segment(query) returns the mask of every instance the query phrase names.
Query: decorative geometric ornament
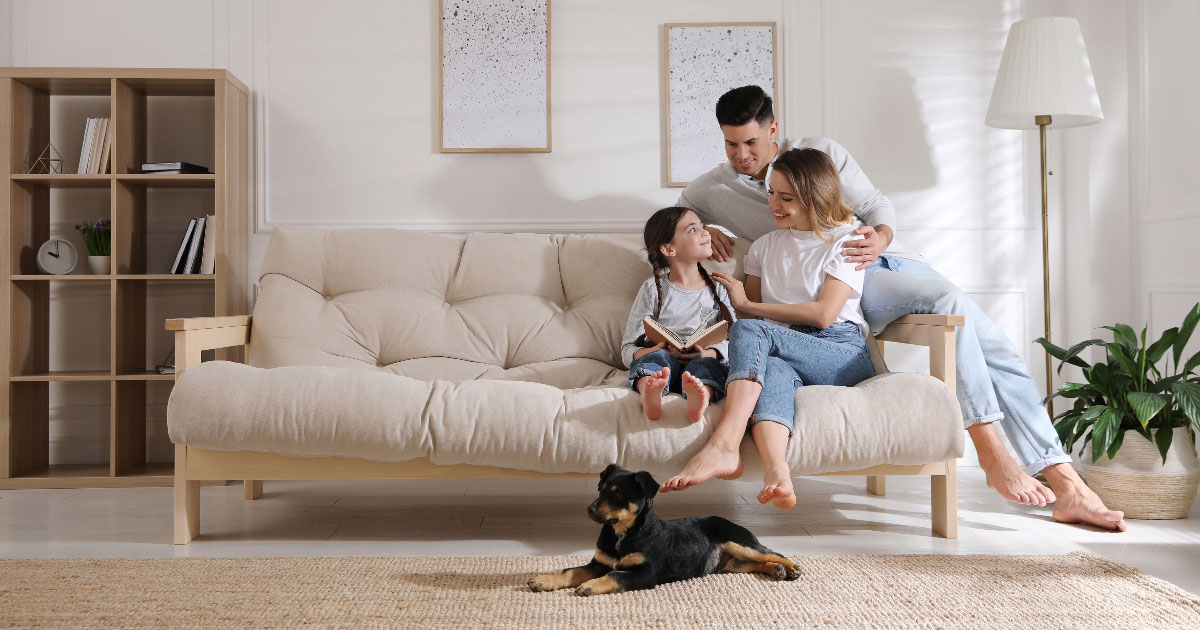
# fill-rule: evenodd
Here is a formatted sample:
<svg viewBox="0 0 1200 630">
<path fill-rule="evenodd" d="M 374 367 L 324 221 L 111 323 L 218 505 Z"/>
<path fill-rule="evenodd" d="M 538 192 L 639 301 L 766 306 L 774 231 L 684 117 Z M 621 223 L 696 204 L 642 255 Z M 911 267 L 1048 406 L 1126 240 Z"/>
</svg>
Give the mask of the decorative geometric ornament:
<svg viewBox="0 0 1200 630">
<path fill-rule="evenodd" d="M 26 162 L 27 174 L 62 174 L 62 166 L 63 160 L 60 152 L 49 142 L 46 147 L 32 163 Z"/>
</svg>

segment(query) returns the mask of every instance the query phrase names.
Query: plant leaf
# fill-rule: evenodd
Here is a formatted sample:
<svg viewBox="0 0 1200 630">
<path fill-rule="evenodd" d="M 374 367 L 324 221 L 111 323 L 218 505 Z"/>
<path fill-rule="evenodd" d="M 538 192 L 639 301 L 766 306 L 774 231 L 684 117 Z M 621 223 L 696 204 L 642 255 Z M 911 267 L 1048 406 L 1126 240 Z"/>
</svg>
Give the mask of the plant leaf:
<svg viewBox="0 0 1200 630">
<path fill-rule="evenodd" d="M 1105 342 L 1101 339 L 1089 339 L 1074 345 L 1066 351 L 1062 362 L 1071 364 L 1083 368 L 1090 367 L 1088 363 L 1078 356 L 1084 349 L 1094 346 L 1103 346 Z M 1060 363 L 1057 371 L 1061 374 L 1063 363 Z"/>
<path fill-rule="evenodd" d="M 1163 394 L 1143 392 L 1127 392 L 1126 398 L 1133 410 L 1139 423 L 1142 427 L 1146 427 L 1151 419 L 1163 409 L 1170 401 L 1170 397 Z"/>
<path fill-rule="evenodd" d="M 1103 326 L 1103 328 L 1113 331 L 1114 335 L 1114 341 L 1135 353 L 1138 348 L 1137 338 L 1132 328 L 1125 324 L 1116 324 L 1113 326 Z"/>
<path fill-rule="evenodd" d="M 1107 451 L 1107 455 L 1110 460 L 1112 459 L 1120 449 L 1126 432 L 1121 431 L 1117 431 Z"/>
<path fill-rule="evenodd" d="M 1174 428 L 1164 427 L 1158 430 L 1156 434 L 1156 443 L 1164 464 L 1166 464 L 1167 453 L 1171 445 L 1174 431 Z"/>
<path fill-rule="evenodd" d="M 1200 322 L 1200 302 L 1197 302 L 1185 317 L 1173 344 L 1173 353 L 1175 365 L 1178 367 L 1183 351 L 1189 340 L 1198 322 Z"/>
<path fill-rule="evenodd" d="M 1152 344 L 1147 351 L 1147 364 L 1155 364 L 1161 360 L 1167 350 L 1172 347 L 1173 343 L 1177 337 L 1180 329 L 1172 327 L 1164 331 L 1160 339 Z"/>
<path fill-rule="evenodd" d="M 1108 352 L 1110 358 L 1115 358 L 1120 367 L 1131 377 L 1136 377 L 1141 374 L 1138 364 L 1129 353 L 1128 349 L 1118 343 L 1106 343 L 1105 346 Z"/>
<path fill-rule="evenodd" d="M 1180 408 L 1185 417 L 1195 426 L 1200 427 L 1200 383 L 1185 381 L 1181 381 L 1174 384 L 1171 389 Z"/>
<path fill-rule="evenodd" d="M 1182 372 L 1185 376 L 1191 373 L 1191 371 L 1200 365 L 1200 350 L 1189 359 L 1188 359 Z"/>
<path fill-rule="evenodd" d="M 1116 435 L 1119 422 L 1116 413 L 1110 408 L 1106 408 L 1096 420 L 1092 430 L 1092 463 L 1097 462 L 1101 455 L 1106 454 Z"/>
</svg>

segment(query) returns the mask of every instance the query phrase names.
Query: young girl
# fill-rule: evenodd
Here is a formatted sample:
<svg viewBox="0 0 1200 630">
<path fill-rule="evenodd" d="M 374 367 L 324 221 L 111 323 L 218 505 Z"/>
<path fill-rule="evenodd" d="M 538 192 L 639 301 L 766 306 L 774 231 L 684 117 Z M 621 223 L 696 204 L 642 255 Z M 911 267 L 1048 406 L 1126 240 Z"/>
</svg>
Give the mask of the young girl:
<svg viewBox="0 0 1200 630">
<path fill-rule="evenodd" d="M 746 284 L 724 274 L 712 274 L 728 290 L 733 307 L 745 318 L 734 325 L 730 341 L 728 397 L 721 422 L 705 447 L 690 461 L 682 472 L 663 483 L 661 491 L 681 490 L 713 477 L 736 478 L 743 467 L 737 451 L 748 425 L 766 469 L 763 489 L 757 499 L 787 510 L 796 503 L 785 453 L 794 425 L 794 396 L 796 388 L 806 385 L 854 385 L 876 374 L 864 339 L 867 329 L 859 304 L 866 271 L 858 271 L 840 255 L 843 242 L 853 239 L 858 223 L 843 198 L 838 173 L 828 155 L 815 149 L 793 149 L 779 156 L 769 177 L 769 208 L 779 229 L 754 242 L 745 259 Z"/>
<path fill-rule="evenodd" d="M 622 360 L 629 369 L 629 385 L 638 391 L 647 417 L 656 421 L 661 415 L 661 399 L 667 392 L 682 393 L 688 401 L 686 416 L 689 422 L 698 422 L 709 403 L 718 401 L 724 396 L 727 373 L 727 340 L 708 347 L 695 347 L 685 354 L 662 343 L 651 345 L 645 340 L 643 319 L 652 317 L 683 338 L 722 319 L 732 324 L 734 319 L 726 289 L 716 284 L 699 262 L 712 256 L 710 237 L 696 214 L 687 208 L 669 207 L 658 211 L 648 220 L 644 230 L 644 244 L 655 275 L 643 283 L 633 303 L 623 339 Z"/>
</svg>

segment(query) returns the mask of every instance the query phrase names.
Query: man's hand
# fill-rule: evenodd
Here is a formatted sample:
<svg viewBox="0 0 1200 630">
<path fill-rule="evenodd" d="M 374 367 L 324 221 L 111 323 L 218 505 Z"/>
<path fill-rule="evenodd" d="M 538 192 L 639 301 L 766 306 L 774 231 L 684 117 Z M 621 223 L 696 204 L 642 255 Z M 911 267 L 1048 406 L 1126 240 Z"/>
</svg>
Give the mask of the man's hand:
<svg viewBox="0 0 1200 630">
<path fill-rule="evenodd" d="M 713 253 L 710 259 L 722 263 L 727 262 L 732 258 L 734 241 L 728 237 L 725 233 L 718 229 L 711 227 L 705 227 L 706 231 L 710 234 Z"/>
<path fill-rule="evenodd" d="M 885 225 L 874 227 L 864 225 L 854 231 L 854 234 L 865 237 L 858 240 L 851 240 L 843 243 L 843 254 L 847 263 L 859 263 L 854 270 L 862 270 L 870 267 L 891 242 L 893 234 L 890 228 Z"/>
<path fill-rule="evenodd" d="M 749 302 L 744 285 L 742 282 L 727 274 L 719 272 L 715 272 L 711 274 L 712 279 L 724 286 L 729 294 L 730 304 L 736 310 L 743 310 L 745 305 Z"/>
</svg>

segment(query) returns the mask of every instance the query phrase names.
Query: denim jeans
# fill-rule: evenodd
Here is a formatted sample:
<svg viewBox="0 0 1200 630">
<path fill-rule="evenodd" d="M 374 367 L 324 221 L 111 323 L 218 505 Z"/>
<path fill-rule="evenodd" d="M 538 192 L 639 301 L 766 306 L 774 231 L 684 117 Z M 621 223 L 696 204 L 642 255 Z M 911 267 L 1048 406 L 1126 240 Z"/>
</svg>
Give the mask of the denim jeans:
<svg viewBox="0 0 1200 630">
<path fill-rule="evenodd" d="M 893 320 L 910 313 L 960 314 L 965 316 L 965 326 L 956 329 L 956 390 L 967 429 L 981 423 L 1000 421 L 1007 436 L 1028 474 L 1033 475 L 1050 465 L 1071 461 L 1058 438 L 1036 386 L 1015 346 L 984 312 L 956 286 L 925 263 L 891 256 L 880 256 L 867 271 L 861 306 L 872 332 L 877 333 Z"/>
<path fill-rule="evenodd" d="M 637 383 L 640 378 L 654 374 L 665 367 L 670 368 L 670 379 L 668 387 L 663 390 L 663 397 L 672 392 L 685 395 L 682 389 L 682 372 L 689 372 L 704 384 L 709 386 L 713 392 L 710 402 L 717 402 L 724 398 L 726 378 L 729 365 L 717 359 L 708 357 L 694 359 L 681 366 L 680 361 L 665 350 L 657 350 L 632 361 L 629 372 L 629 385 L 634 391 L 638 391 Z"/>
<path fill-rule="evenodd" d="M 744 379 L 760 383 L 763 387 L 750 418 L 750 426 L 763 421 L 772 421 L 786 426 L 790 433 L 794 430 L 796 389 L 805 385 L 829 385 L 852 386 L 876 374 L 864 339 L 856 325 L 848 322 L 839 322 L 823 330 L 805 326 L 786 327 L 762 320 L 737 320 L 732 328 L 729 347 L 730 355 L 729 382 Z"/>
</svg>

